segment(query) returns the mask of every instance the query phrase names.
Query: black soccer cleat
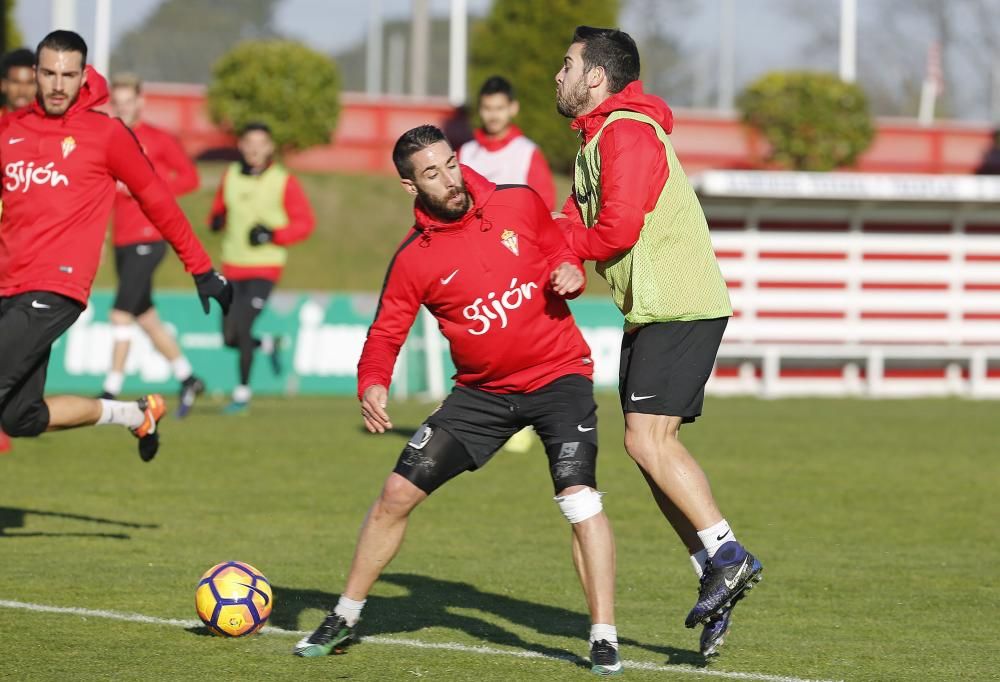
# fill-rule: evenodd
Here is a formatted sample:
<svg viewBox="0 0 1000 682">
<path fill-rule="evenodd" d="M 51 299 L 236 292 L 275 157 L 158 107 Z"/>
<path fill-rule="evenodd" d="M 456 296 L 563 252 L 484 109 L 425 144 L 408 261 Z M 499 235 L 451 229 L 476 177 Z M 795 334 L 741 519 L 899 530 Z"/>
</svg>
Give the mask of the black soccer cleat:
<svg viewBox="0 0 1000 682">
<path fill-rule="evenodd" d="M 596 674 L 602 676 L 620 675 L 623 671 L 623 666 L 619 657 L 618 649 L 607 640 L 597 640 L 592 643 L 590 653 L 592 666 L 591 671 Z"/>
<path fill-rule="evenodd" d="M 185 418 L 192 408 L 198 396 L 204 393 L 206 387 L 203 381 L 194 374 L 182 382 L 180 391 L 178 408 L 175 414 L 177 418 Z"/>
<path fill-rule="evenodd" d="M 346 648 L 356 641 L 354 628 L 348 626 L 344 618 L 331 611 L 317 629 L 308 637 L 301 639 L 295 646 L 293 651 L 296 656 L 305 657 L 318 657 L 332 654 L 336 655 L 346 653 Z"/>
<path fill-rule="evenodd" d="M 145 462 L 152 460 L 157 453 L 159 446 L 159 436 L 158 423 L 163 417 L 166 411 L 166 405 L 162 395 L 150 393 L 137 401 L 139 408 L 144 413 L 144 421 L 140 426 L 129 430 L 138 440 L 138 449 L 140 458 Z"/>
<path fill-rule="evenodd" d="M 729 607 L 757 582 L 761 580 L 762 566 L 755 556 L 749 553 L 735 540 L 723 544 L 707 562 L 700 583 L 698 600 L 685 620 L 686 627 L 691 628 L 700 623 L 706 623 Z"/>
<path fill-rule="evenodd" d="M 732 613 L 732 608 L 724 608 L 722 612 L 705 623 L 700 638 L 700 652 L 706 658 L 714 655 L 718 653 L 718 649 L 724 644 L 725 638 L 730 628 Z"/>
</svg>

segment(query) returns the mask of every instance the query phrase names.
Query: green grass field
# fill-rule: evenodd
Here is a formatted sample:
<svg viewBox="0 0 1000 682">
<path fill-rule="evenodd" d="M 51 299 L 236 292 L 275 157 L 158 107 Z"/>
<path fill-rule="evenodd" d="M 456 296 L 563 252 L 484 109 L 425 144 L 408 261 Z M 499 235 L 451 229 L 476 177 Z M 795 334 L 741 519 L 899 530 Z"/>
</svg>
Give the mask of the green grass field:
<svg viewBox="0 0 1000 682">
<path fill-rule="evenodd" d="M 7 679 L 452 680 L 589 679 L 577 657 L 586 655 L 587 618 L 569 555 L 569 532 L 553 501 L 541 447 L 524 454 L 503 453 L 484 470 L 449 483 L 415 513 L 404 548 L 370 597 L 361 631 L 372 638 L 344 656 L 305 660 L 291 656 L 294 634 L 276 632 L 239 640 L 218 639 L 187 623 L 113 621 L 104 615 L 28 611 L 11 603 L 112 611 L 191 622 L 195 581 L 205 569 L 222 560 L 239 559 L 260 567 L 275 586 L 276 605 L 270 624 L 286 630 L 312 629 L 341 589 L 359 523 L 405 439 L 430 408 L 409 402 L 391 406 L 399 432 L 375 438 L 360 430 L 355 400 L 347 399 L 256 400 L 252 418 L 225 418 L 208 402 L 184 423 L 165 421 L 161 455 L 149 465 L 139 462 L 131 436 L 114 426 L 17 441 L 14 453 L 0 458 L 0 676 Z M 728 643 L 708 667 L 697 653 L 697 634 L 681 624 L 697 587 L 684 551 L 659 518 L 639 476 L 620 447 L 622 431 L 613 395 L 603 395 L 601 405 L 601 485 L 619 545 L 618 622 L 624 659 L 633 663 L 626 680 L 743 679 L 947 680 L 995 679 L 1000 665 L 993 616 L 1000 602 L 997 537 L 1000 423 L 994 402 L 710 399 L 704 419 L 683 434 L 711 477 L 715 491 L 736 532 L 765 562 L 765 580 L 737 610 Z"/>
</svg>

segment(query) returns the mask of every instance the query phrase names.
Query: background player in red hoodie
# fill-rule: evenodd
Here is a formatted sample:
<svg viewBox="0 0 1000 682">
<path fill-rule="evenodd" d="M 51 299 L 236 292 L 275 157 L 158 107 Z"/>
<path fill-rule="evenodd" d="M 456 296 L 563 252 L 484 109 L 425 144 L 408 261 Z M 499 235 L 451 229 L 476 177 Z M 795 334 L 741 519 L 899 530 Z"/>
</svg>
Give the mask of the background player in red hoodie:
<svg viewBox="0 0 1000 682">
<path fill-rule="evenodd" d="M 363 524 L 345 588 L 337 605 L 315 632 L 295 645 L 295 654 L 310 657 L 334 653 L 354 640 L 354 628 L 371 587 L 400 548 L 410 512 L 440 486 L 462 472 L 481 468 L 513 433 L 530 423 L 544 440 L 557 502 L 573 529 L 573 554 L 592 615 L 591 654 L 594 671 L 607 675 L 621 670 L 614 619 L 614 540 L 596 488 L 597 436 L 590 352 L 564 300 L 583 291 L 583 266 L 570 252 L 537 193 L 524 186 L 496 186 L 472 170 L 459 165 L 441 130 L 428 125 L 405 132 L 396 143 L 392 157 L 407 192 L 414 197 L 416 222 L 390 262 L 379 303 L 358 365 L 358 389 L 365 426 L 375 434 L 393 428 L 385 407 L 396 357 L 422 304 L 435 316 L 449 344 L 457 372 L 455 390 L 410 439 Z"/>
<path fill-rule="evenodd" d="M 160 320 L 152 299 L 153 273 L 166 254 L 166 243 L 123 183 L 118 183 L 113 216 L 113 239 L 118 288 L 110 316 L 113 344 L 111 368 L 104 381 L 102 398 L 113 399 L 122 391 L 126 362 L 136 323 L 149 337 L 153 345 L 169 362 L 175 379 L 181 383 L 177 415 L 183 418 L 191 408 L 197 395 L 204 391 L 204 384 L 193 372 L 191 364 L 181 351 L 176 341 Z M 110 97 L 114 114 L 132 130 L 157 173 L 176 197 L 197 189 L 199 181 L 197 170 L 176 139 L 167 132 L 140 120 L 143 104 L 140 79 L 132 73 L 117 74 L 112 81 Z"/>
<path fill-rule="evenodd" d="M 35 74 L 35 53 L 28 48 L 20 48 L 5 54 L 0 62 L 0 88 L 4 99 L 2 115 L 25 108 L 35 101 L 37 88 Z"/>
<path fill-rule="evenodd" d="M 519 104 L 513 87 L 508 80 L 500 76 L 492 76 L 482 84 L 478 98 L 478 111 L 482 126 L 474 131 L 474 138 L 460 147 L 458 154 L 459 161 L 496 184 L 520 184 L 527 185 L 536 191 L 550 210 L 555 208 L 556 192 L 550 168 L 539 147 L 524 134 L 513 122 L 519 111 Z"/>
<path fill-rule="evenodd" d="M 31 107 L 8 116 L 0 122 L 0 166 L 3 170 L 2 189 L 3 213 L 0 222 L 0 423 L 10 436 L 37 436 L 43 432 L 97 424 L 125 425 L 137 437 L 140 457 L 148 462 L 160 446 L 157 424 L 165 409 L 162 396 L 154 395 L 128 402 L 69 396 L 44 397 L 45 377 L 52 344 L 70 327 L 85 307 L 96 272 L 117 181 L 124 182 L 159 231 L 171 243 L 195 281 L 205 313 L 212 297 L 226 310 L 233 294 L 230 284 L 212 269 L 211 262 L 165 184 L 158 178 L 133 135 L 121 121 L 92 110 L 108 99 L 105 79 L 86 65 L 87 45 L 77 33 L 54 30 L 39 43 L 37 77 L 39 99 Z"/>
</svg>

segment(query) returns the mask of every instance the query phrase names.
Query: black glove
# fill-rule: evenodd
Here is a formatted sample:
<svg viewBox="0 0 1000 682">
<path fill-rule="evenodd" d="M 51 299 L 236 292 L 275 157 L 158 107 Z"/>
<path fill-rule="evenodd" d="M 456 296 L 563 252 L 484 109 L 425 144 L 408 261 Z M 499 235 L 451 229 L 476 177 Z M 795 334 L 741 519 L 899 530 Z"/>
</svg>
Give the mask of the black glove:
<svg viewBox="0 0 1000 682">
<path fill-rule="evenodd" d="M 200 274 L 194 275 L 194 279 L 199 297 L 205 314 L 209 314 L 210 308 L 209 298 L 217 299 L 224 315 L 228 312 L 233 296 L 232 286 L 225 277 L 213 269 Z"/>
<path fill-rule="evenodd" d="M 210 228 L 212 232 L 217 232 L 221 231 L 225 228 L 226 222 L 226 213 L 224 212 L 212 216 L 210 223 Z"/>
<path fill-rule="evenodd" d="M 275 231 L 261 224 L 257 224 L 249 231 L 249 244 L 252 246 L 258 246 L 270 243 L 273 241 L 274 232 Z"/>
</svg>

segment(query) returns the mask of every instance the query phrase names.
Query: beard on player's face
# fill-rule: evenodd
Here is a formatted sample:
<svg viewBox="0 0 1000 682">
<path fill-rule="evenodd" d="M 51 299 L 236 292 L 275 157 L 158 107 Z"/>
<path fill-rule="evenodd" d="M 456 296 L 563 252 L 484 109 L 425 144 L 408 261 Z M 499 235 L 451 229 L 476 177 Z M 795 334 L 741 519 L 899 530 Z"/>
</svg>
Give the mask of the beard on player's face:
<svg viewBox="0 0 1000 682">
<path fill-rule="evenodd" d="M 463 181 L 456 186 L 435 194 L 417 185 L 416 188 L 418 199 L 429 214 L 441 220 L 451 222 L 459 219 L 467 213 L 471 205 L 471 200 Z"/>
<path fill-rule="evenodd" d="M 557 86 L 557 111 L 566 118 L 576 118 L 588 111 L 590 104 L 590 91 L 585 78 L 581 77 L 574 83 L 565 80 Z"/>
</svg>

